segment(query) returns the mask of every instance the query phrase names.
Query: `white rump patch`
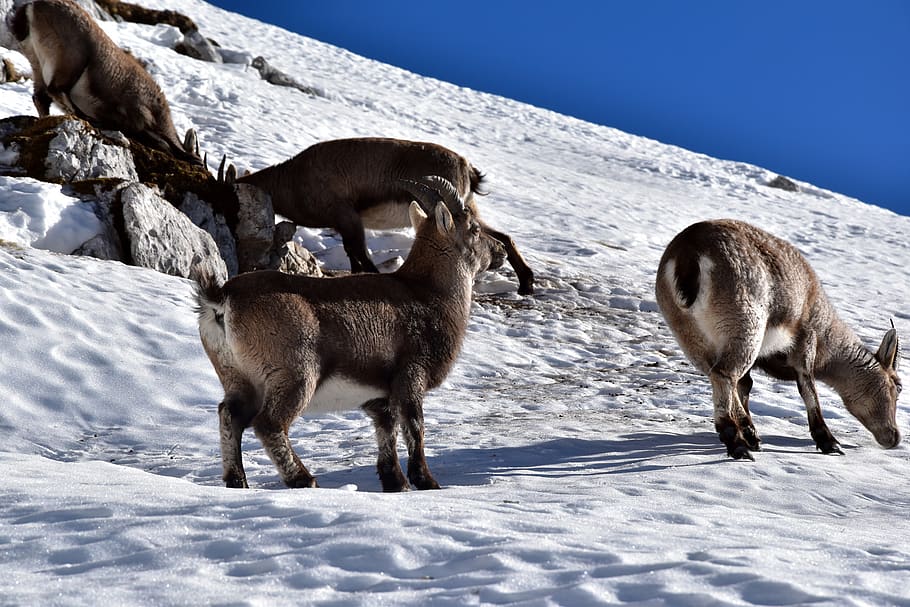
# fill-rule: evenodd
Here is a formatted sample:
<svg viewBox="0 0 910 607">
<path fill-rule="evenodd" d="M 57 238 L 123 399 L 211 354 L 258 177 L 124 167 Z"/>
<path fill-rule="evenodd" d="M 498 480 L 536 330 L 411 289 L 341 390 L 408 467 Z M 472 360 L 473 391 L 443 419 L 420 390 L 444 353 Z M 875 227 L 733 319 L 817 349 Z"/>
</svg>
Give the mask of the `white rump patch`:
<svg viewBox="0 0 910 607">
<path fill-rule="evenodd" d="M 303 412 L 305 416 L 355 409 L 372 399 L 388 397 L 388 393 L 371 386 L 362 384 L 343 376 L 335 375 L 324 380 L 318 388 Z"/>
<path fill-rule="evenodd" d="M 381 203 L 364 210 L 361 214 L 361 219 L 364 227 L 368 229 L 383 230 L 406 228 L 411 226 L 411 222 L 409 212 L 410 205 L 388 201 L 390 202 Z"/>
<path fill-rule="evenodd" d="M 780 326 L 778 327 L 768 327 L 765 332 L 760 348 L 759 353 L 760 358 L 787 351 L 791 349 L 794 339 L 794 334 L 793 330 L 787 327 Z"/>
</svg>

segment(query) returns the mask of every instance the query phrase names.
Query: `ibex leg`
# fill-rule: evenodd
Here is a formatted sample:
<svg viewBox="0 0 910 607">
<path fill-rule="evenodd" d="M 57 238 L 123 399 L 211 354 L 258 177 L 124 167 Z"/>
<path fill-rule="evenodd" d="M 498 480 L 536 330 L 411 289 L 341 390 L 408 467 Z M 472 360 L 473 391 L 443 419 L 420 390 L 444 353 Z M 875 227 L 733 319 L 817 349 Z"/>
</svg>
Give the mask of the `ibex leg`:
<svg viewBox="0 0 910 607">
<path fill-rule="evenodd" d="M 364 404 L 362 408 L 371 418 L 374 425 L 378 447 L 377 471 L 384 492 L 399 492 L 409 490 L 408 481 L 401 469 L 397 452 L 397 418 L 391 410 L 388 399 L 375 399 Z"/>
</svg>

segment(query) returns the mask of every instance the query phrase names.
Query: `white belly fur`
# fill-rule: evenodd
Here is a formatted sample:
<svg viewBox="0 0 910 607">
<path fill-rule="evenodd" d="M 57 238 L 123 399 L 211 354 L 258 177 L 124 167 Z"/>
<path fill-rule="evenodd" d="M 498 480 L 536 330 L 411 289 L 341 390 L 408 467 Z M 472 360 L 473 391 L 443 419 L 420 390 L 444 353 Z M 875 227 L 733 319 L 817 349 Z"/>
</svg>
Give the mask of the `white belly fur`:
<svg viewBox="0 0 910 607">
<path fill-rule="evenodd" d="M 793 344 L 794 335 L 791 329 L 784 327 L 770 327 L 766 329 L 759 351 L 759 357 L 764 357 L 790 350 Z"/>
<path fill-rule="evenodd" d="M 374 387 L 361 384 L 342 376 L 332 376 L 323 381 L 302 413 L 306 416 L 355 409 L 372 399 L 388 397 L 387 393 Z"/>
</svg>

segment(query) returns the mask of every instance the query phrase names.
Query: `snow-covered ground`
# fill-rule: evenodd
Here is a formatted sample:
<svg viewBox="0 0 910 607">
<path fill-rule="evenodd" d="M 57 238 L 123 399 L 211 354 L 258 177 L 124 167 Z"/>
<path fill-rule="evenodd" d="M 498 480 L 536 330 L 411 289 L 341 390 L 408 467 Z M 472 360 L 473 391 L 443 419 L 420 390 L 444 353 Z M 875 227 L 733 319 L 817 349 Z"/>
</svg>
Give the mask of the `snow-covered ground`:
<svg viewBox="0 0 910 607">
<path fill-rule="evenodd" d="M 795 243 L 809 257 L 841 313 L 871 347 L 877 345 L 892 318 L 900 331 L 908 332 L 910 219 L 806 184 L 800 194 L 765 187 L 772 174 L 758 167 L 715 159 L 503 99 L 424 78 L 212 7 L 198 0 L 142 0 L 146 5 L 184 11 L 224 48 L 260 56 L 326 95 L 318 98 L 264 83 L 253 69 L 193 61 L 162 46 L 174 33 L 162 27 L 106 23 L 109 34 L 146 61 L 169 98 L 178 131 L 195 125 L 210 159 L 226 154 L 241 168 L 271 165 L 320 140 L 369 134 L 440 142 L 466 155 L 488 175 L 490 195 L 480 200 L 487 221 L 511 233 L 538 276 L 538 294 L 519 298 L 510 268 L 480 277 L 466 346 L 451 376 L 426 402 L 428 461 L 443 491 L 383 495 L 374 471 L 376 451 L 370 422 L 359 413 L 302 419 L 292 428 L 293 443 L 323 489 L 287 490 L 251 432 L 243 441 L 250 491 L 222 488 L 216 414 L 221 388 L 198 342 L 190 282 L 141 269 L 47 252 L 91 223 L 57 187 L 6 176 L 0 184 L 0 433 L 0 605 L 689 605 L 910 605 L 910 454 L 906 446 L 883 451 L 826 387 L 821 390 L 826 417 L 846 456 L 817 454 L 795 386 L 757 376 L 751 407 L 765 447 L 753 463 L 729 461 L 712 428 L 709 384 L 685 361 L 654 304 L 653 279 L 660 253 L 675 233 L 695 220 L 724 216 L 748 220 Z M 0 113 L 34 115 L 29 82 L 0 85 Z M 332 234 L 311 229 L 302 236 L 331 269 L 347 262 Z M 407 232 L 370 237 L 377 260 L 406 254 Z M 897 421 L 907 430 L 908 407 L 901 403 Z"/>
</svg>

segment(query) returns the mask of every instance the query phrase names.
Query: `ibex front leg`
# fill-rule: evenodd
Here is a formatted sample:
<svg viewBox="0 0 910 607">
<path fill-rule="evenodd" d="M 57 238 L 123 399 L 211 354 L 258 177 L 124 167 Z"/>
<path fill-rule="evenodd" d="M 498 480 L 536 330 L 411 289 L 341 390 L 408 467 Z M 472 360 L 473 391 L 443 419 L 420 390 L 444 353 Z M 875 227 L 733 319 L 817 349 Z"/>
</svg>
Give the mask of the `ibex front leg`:
<svg viewBox="0 0 910 607">
<path fill-rule="evenodd" d="M 394 382 L 390 400 L 393 407 L 398 413 L 409 455 L 407 470 L 407 477 L 416 488 L 421 490 L 441 488 L 430 472 L 426 460 L 424 449 L 424 420 L 422 408 L 423 395 L 425 391 L 423 378 L 419 373 L 412 372 Z"/>
<path fill-rule="evenodd" d="M 813 375 L 811 371 L 814 367 L 816 354 L 816 334 L 812 331 L 808 331 L 795 349 L 798 359 L 794 365 L 798 390 L 805 404 L 811 435 L 816 444 L 817 448 L 825 454 L 843 454 L 838 442 L 831 433 L 823 417 Z"/>
</svg>

